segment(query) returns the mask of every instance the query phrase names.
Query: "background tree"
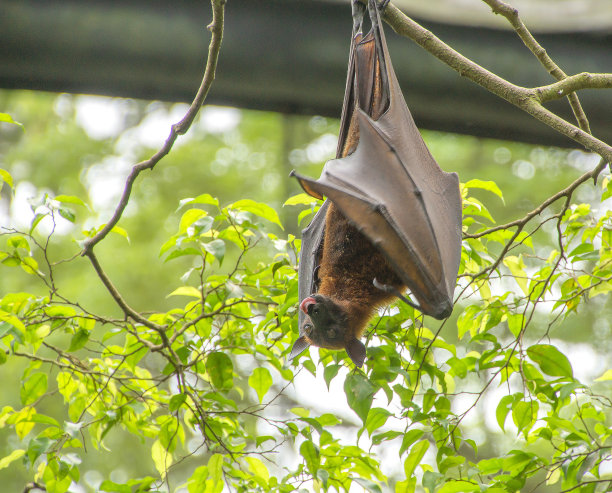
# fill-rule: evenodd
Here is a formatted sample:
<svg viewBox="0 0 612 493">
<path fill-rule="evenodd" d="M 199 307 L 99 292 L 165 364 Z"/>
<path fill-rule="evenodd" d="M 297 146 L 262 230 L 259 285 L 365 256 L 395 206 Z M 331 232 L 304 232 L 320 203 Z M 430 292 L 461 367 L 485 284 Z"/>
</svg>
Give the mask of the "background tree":
<svg viewBox="0 0 612 493">
<path fill-rule="evenodd" d="M 610 213 L 605 206 L 612 189 L 606 164 L 612 157 L 610 146 L 592 137 L 574 90 L 612 86 L 610 74 L 582 74 L 566 77 L 537 45 L 511 7 L 494 0 L 484 1 L 509 19 L 525 43 L 560 82 L 540 88 L 518 88 L 466 59 L 389 5 L 385 19 L 455 69 L 600 155 L 428 133 L 425 138 L 443 168 L 458 170 L 463 181 L 464 245 L 454 316 L 440 324 L 401 304 L 380 314 L 368 332 L 368 358 L 363 372 L 354 368 L 343 352 L 316 350 L 294 362 L 285 360 L 297 332 L 297 220 L 303 225 L 317 205 L 301 194 L 287 200 L 279 218 L 280 203 L 292 193 L 283 178 L 286 157 L 296 167 L 314 166 L 332 155 L 337 124 L 321 118 L 285 120 L 276 115 L 206 109 L 187 136 L 177 140 L 193 123 L 212 80 L 221 39 L 224 1 L 213 0 L 212 38 L 204 81 L 191 107 L 118 101 L 116 133 L 94 137 L 83 117 L 95 99 L 5 92 L 3 106 L 23 127 L 4 114 L 2 153 L 6 225 L 1 231 L 0 361 L 5 375 L 0 423 L 5 444 L 0 465 L 8 487 L 30 491 L 249 491 L 338 490 L 459 492 L 480 491 L 608 491 L 611 487 L 610 292 L 612 285 Z M 150 151 L 151 119 L 172 117 L 185 112 L 159 151 Z M 550 113 L 542 103 L 568 94 L 578 123 L 574 125 Z M 19 208 L 24 195 L 37 195 L 28 216 Z M 122 197 L 108 197 L 120 179 Z M 228 123 L 223 130 L 217 122 L 222 114 Z M 206 122 L 216 111 L 217 127 Z"/>
</svg>

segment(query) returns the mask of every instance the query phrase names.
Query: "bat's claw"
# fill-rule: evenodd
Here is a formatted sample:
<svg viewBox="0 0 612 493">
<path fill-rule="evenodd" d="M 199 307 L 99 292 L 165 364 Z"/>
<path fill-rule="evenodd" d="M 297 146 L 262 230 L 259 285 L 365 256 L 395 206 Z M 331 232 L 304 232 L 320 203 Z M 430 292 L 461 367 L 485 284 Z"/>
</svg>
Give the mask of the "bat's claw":
<svg viewBox="0 0 612 493">
<path fill-rule="evenodd" d="M 398 289 L 391 285 L 385 284 L 380 283 L 375 277 L 373 280 L 373 285 L 378 289 L 387 293 L 395 296 L 410 306 L 422 312 L 423 311 L 420 306 L 414 303 L 401 293 Z"/>
<path fill-rule="evenodd" d="M 387 293 L 395 295 L 396 289 L 389 285 L 380 283 L 377 278 L 373 278 L 373 285 L 378 289 Z"/>
<path fill-rule="evenodd" d="M 378 4 L 379 11 L 382 13 L 390 2 L 390 0 L 381 0 Z"/>
</svg>

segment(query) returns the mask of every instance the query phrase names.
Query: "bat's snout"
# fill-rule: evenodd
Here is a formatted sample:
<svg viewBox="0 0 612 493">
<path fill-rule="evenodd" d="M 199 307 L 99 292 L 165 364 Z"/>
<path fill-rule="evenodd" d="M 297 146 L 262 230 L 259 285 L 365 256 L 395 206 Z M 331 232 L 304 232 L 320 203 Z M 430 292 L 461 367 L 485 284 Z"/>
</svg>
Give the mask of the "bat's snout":
<svg viewBox="0 0 612 493">
<path fill-rule="evenodd" d="M 307 315 L 308 315 L 308 307 L 312 305 L 316 304 L 316 300 L 312 297 L 306 297 L 300 304 L 300 310 Z"/>
</svg>

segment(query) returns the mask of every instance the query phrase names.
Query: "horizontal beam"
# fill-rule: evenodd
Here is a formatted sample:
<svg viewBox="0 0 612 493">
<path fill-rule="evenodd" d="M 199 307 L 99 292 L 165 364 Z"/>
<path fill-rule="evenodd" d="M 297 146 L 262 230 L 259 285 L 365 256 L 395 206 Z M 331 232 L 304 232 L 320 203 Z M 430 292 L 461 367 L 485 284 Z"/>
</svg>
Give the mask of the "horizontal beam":
<svg viewBox="0 0 612 493">
<path fill-rule="evenodd" d="M 0 5 L 0 88 L 28 89 L 189 102 L 197 90 L 205 61 L 209 34 L 205 27 L 210 21 L 210 7 L 205 0 L 142 0 L 122 1 L 66 0 L 7 0 Z M 232 0 L 227 2 L 225 35 L 215 81 L 208 102 L 245 108 L 340 117 L 352 20 L 348 3 L 276 0 Z M 387 37 L 397 76 L 419 127 L 503 139 L 573 147 L 574 143 L 466 80 L 408 40 L 397 36 L 387 25 Z M 424 22 L 430 30 L 466 56 L 512 82 L 526 86 L 544 85 L 553 81 L 513 32 Z M 543 46 L 566 73 L 612 71 L 612 33 L 575 32 L 537 35 Z M 595 136 L 612 142 L 612 91 L 581 92 L 581 98 Z M 548 107 L 571 119 L 568 103 L 557 100 Z"/>
</svg>

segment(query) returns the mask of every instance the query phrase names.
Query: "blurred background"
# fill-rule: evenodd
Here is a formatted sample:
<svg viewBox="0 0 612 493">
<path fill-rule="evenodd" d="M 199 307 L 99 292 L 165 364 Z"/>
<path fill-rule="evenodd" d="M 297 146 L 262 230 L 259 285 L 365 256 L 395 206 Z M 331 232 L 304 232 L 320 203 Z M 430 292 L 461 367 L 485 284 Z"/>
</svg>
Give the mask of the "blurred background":
<svg viewBox="0 0 612 493">
<path fill-rule="evenodd" d="M 55 261 L 78 255 L 81 230 L 104 223 L 113 211 L 131 166 L 160 148 L 172 125 L 182 117 L 198 85 L 208 43 L 209 4 L 198 2 L 7 1 L 0 8 L 0 112 L 8 113 L 24 127 L 0 123 L 0 167 L 10 171 L 16 183 L 12 194 L 5 183 L 0 196 L 0 226 L 27 230 L 33 217 L 32 207 L 45 195 L 79 195 L 91 209 L 75 207 L 77 223 L 58 219 L 54 241 Z M 177 228 L 179 200 L 205 193 L 219 197 L 222 205 L 245 197 L 268 203 L 279 211 L 286 233 L 300 234 L 296 209 L 281 204 L 301 189 L 287 176 L 292 168 L 315 177 L 335 152 L 351 25 L 348 2 L 230 0 L 227 5 L 225 38 L 213 92 L 188 135 L 179 139 L 172 152 L 155 169 L 142 175 L 135 186 L 133 198 L 120 224 L 129 234 L 129 243 L 121 235 L 112 235 L 98 247 L 98 254 L 112 280 L 137 311 L 171 309 L 173 300 L 164 297 L 185 270 L 181 260 L 166 264 L 158 257 L 160 246 Z M 394 64 L 408 104 L 434 157 L 445 171 L 457 171 L 463 183 L 475 178 L 495 181 L 504 193 L 504 201 L 487 192 L 475 193 L 499 224 L 520 217 L 599 162 L 597 157 L 573 148 L 571 143 L 459 76 L 386 26 Z M 475 0 L 396 1 L 462 53 L 521 86 L 553 82 L 516 37 L 483 3 Z M 551 55 L 566 72 L 612 72 L 612 4 L 606 0 L 568 1 L 514 1 Z M 590 308 L 564 321 L 553 335 L 569 353 L 577 377 L 591 380 L 602 373 L 612 348 L 609 302 L 587 304 Z M 97 311 L 116 315 L 118 311 L 84 259 L 60 265 L 57 279 L 66 295 Z M 119 452 L 99 463 L 92 453 L 85 482 L 94 485 L 99 478 L 121 479 L 153 472 L 149 455 L 131 446 L 128 461 Z M 594 133 L 611 142 L 612 92 L 590 92 L 582 99 Z M 499 429 L 487 420 L 483 409 L 469 424 L 479 434 L 480 450 L 496 446 Z M 2 271 L 0 294 L 41 289 L 28 284 L 30 277 L 16 269 Z M 25 477 L 17 462 L 0 473 L 6 491 L 20 491 Z M 578 188 L 576 200 L 600 205 L 598 188 L 591 183 Z M 16 387 L 4 386 L 0 394 L 0 405 L 20 405 Z M 323 404 L 349 421 L 355 419 L 341 394 L 338 402 Z M 543 248 L 554 246 L 554 231 L 543 229 L 537 237 Z M 23 368 L 2 366 L 4 381 L 18 378 Z M 0 429 L 0 457 L 14 448 Z M 451 323 L 446 339 L 456 343 L 456 327 Z M 563 115 L 570 114 L 563 100 L 555 105 Z M 322 392 L 328 395 L 324 382 L 316 382 Z"/>
</svg>

